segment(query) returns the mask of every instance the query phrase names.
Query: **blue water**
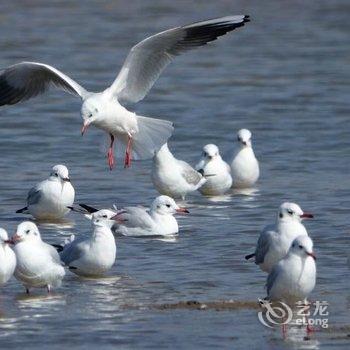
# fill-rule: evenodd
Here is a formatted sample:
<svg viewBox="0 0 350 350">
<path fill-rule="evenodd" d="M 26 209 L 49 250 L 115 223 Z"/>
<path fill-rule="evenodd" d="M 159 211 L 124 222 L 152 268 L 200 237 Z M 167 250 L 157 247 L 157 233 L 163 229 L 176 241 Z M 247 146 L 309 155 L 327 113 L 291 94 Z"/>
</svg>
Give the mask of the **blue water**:
<svg viewBox="0 0 350 350">
<path fill-rule="evenodd" d="M 216 143 L 224 155 L 232 156 L 236 131 L 243 127 L 252 130 L 255 151 L 261 165 L 261 176 L 256 193 L 236 194 L 214 200 L 193 193 L 184 204 L 191 210 L 191 215 L 179 217 L 180 233 L 177 241 L 169 242 L 147 239 L 117 238 L 117 261 L 108 278 L 100 280 L 82 280 L 68 272 L 61 288 L 48 298 L 44 290 L 25 297 L 22 286 L 14 278 L 0 290 L 0 348 L 38 348 L 102 349 L 169 348 L 288 349 L 306 348 L 337 349 L 349 347 L 350 321 L 349 269 L 346 262 L 349 249 L 349 181 L 350 159 L 348 86 L 350 82 L 349 54 L 350 4 L 345 0 L 283 2 L 279 1 L 108 1 L 13 1 L 0 2 L 0 67 L 24 60 L 41 61 L 57 67 L 92 91 L 102 90 L 112 82 L 131 46 L 147 36 L 170 27 L 212 17 L 244 13 L 251 14 L 252 22 L 209 46 L 178 58 L 163 74 L 146 99 L 135 107 L 139 114 L 174 121 L 176 128 L 170 146 L 178 157 L 193 164 L 200 158 L 202 145 Z M 22 104 L 0 109 L 0 167 L 1 225 L 12 233 L 23 218 L 14 212 L 24 204 L 27 191 L 38 181 L 45 178 L 53 165 L 63 163 L 69 167 L 78 202 L 104 207 L 142 204 L 148 206 L 157 194 L 150 181 L 151 161 L 135 162 L 130 170 L 123 170 L 121 160 L 113 172 L 108 171 L 103 147 L 104 133 L 92 128 L 81 138 L 80 101 L 59 92 L 54 91 Z M 260 324 L 254 307 L 258 297 L 265 297 L 265 276 L 255 265 L 244 260 L 244 255 L 252 251 L 261 228 L 274 220 L 278 206 L 285 200 L 296 201 L 303 209 L 315 213 L 315 219 L 305 224 L 314 241 L 318 270 L 317 285 L 310 299 L 329 301 L 329 328 L 314 333 L 309 340 L 303 340 L 303 333 L 291 334 L 284 341 L 279 328 L 271 330 Z M 70 214 L 65 225 L 40 227 L 43 238 L 49 242 L 60 242 L 69 234 L 88 235 L 91 229 L 88 221 L 78 215 Z M 220 310 L 212 306 L 202 311 L 180 306 L 189 300 L 211 303 L 233 300 L 247 303 L 247 307 Z M 167 303 L 179 304 L 177 308 L 156 307 Z"/>
</svg>

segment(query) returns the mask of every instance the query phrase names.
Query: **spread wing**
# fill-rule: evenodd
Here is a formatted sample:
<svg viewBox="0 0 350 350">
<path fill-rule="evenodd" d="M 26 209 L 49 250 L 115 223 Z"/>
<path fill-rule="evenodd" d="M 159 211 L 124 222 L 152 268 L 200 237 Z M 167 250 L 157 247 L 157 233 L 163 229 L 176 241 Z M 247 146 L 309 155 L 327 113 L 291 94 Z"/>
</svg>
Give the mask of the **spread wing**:
<svg viewBox="0 0 350 350">
<path fill-rule="evenodd" d="M 177 56 L 192 49 L 202 46 L 235 29 L 244 26 L 245 23 L 249 21 L 249 16 L 241 15 L 229 16 L 195 23 L 188 25 L 167 30 L 147 38 L 133 47 L 129 53 L 116 79 L 108 90 L 117 98 L 129 102 L 136 102 L 144 98 L 167 65 Z"/>
<path fill-rule="evenodd" d="M 76 82 L 55 68 L 45 64 L 33 62 L 24 62 L 7 67 L 9 68 L 0 71 L 0 106 L 7 105 L 12 105 L 29 99 L 45 92 L 52 86 L 84 99 L 88 92 Z"/>
</svg>

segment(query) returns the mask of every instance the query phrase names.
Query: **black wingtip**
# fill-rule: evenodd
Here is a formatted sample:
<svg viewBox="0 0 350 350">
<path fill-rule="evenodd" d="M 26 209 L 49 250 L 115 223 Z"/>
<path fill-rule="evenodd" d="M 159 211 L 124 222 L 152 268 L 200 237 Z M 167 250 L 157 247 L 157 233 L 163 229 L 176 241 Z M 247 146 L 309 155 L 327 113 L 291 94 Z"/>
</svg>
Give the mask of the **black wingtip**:
<svg viewBox="0 0 350 350">
<path fill-rule="evenodd" d="M 64 247 L 62 245 L 56 244 L 50 244 L 58 251 L 56 252 L 60 252 L 63 251 Z"/>
<path fill-rule="evenodd" d="M 246 254 L 245 259 L 248 260 L 254 257 L 255 255 L 255 253 L 247 255 Z"/>
<path fill-rule="evenodd" d="M 25 207 L 23 208 L 22 208 L 16 211 L 16 213 L 23 213 L 24 212 L 29 208 Z"/>
<path fill-rule="evenodd" d="M 93 213 L 99 211 L 99 209 L 97 209 L 88 205 L 81 203 L 79 203 L 79 206 L 83 208 L 90 213 Z"/>
</svg>

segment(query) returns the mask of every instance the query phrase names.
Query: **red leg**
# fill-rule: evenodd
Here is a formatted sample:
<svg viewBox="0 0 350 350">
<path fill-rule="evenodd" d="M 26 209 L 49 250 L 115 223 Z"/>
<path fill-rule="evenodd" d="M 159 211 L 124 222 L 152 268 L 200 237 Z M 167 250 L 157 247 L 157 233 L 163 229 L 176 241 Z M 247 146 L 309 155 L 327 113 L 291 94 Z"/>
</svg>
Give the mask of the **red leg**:
<svg viewBox="0 0 350 350">
<path fill-rule="evenodd" d="M 286 339 L 287 335 L 287 324 L 282 324 L 282 334 L 284 339 Z"/>
<path fill-rule="evenodd" d="M 130 134 L 128 134 L 128 139 L 126 151 L 125 155 L 124 168 L 127 168 L 131 166 L 131 161 L 132 143 L 132 138 Z"/>
<path fill-rule="evenodd" d="M 110 146 L 107 153 L 108 164 L 110 168 L 110 170 L 112 170 L 115 164 L 114 155 L 114 149 L 113 151 L 114 145 L 114 137 L 111 133 L 110 135 L 111 140 L 110 145 Z"/>
</svg>

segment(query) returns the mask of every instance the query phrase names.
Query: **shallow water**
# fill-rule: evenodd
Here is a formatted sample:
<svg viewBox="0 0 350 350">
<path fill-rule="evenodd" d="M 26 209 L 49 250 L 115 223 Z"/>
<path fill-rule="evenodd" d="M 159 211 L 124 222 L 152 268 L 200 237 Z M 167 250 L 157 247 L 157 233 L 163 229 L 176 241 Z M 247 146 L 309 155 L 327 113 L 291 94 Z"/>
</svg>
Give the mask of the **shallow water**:
<svg viewBox="0 0 350 350">
<path fill-rule="evenodd" d="M 67 1 L 13 1 L 0 2 L 0 66 L 4 67 L 22 60 L 34 60 L 48 63 L 64 71 L 93 91 L 101 90 L 113 80 L 131 45 L 149 35 L 172 26 L 231 13 L 249 13 L 253 19 L 251 23 L 209 46 L 178 58 L 164 73 L 151 92 L 136 108 L 139 114 L 173 120 L 177 126 L 170 146 L 178 157 L 195 164 L 205 143 L 217 143 L 224 154 L 231 155 L 236 131 L 244 126 L 253 132 L 255 151 L 261 162 L 261 178 L 256 192 L 209 199 L 194 193 L 186 202 L 192 214 L 179 217 L 181 231 L 178 238 L 170 242 L 138 238 L 117 238 L 118 259 L 108 278 L 97 280 L 82 280 L 68 272 L 62 287 L 49 296 L 41 289 L 28 297 L 14 278 L 0 290 L 0 347 L 5 349 L 44 347 L 81 349 L 110 348 L 243 348 L 247 349 L 348 348 L 350 331 L 349 310 L 349 272 L 346 262 L 349 245 L 349 167 L 350 159 L 348 86 L 350 82 L 348 33 L 350 4 L 345 0 L 321 2 L 239 1 L 202 2 L 186 1 L 85 1 L 83 5 Z M 113 172 L 108 171 L 101 141 L 105 136 L 98 130 L 91 129 L 83 139 L 80 135 L 79 101 L 57 91 L 17 106 L 1 109 L 0 148 L 1 152 L 0 165 L 1 225 L 11 233 L 23 218 L 14 211 L 23 206 L 27 190 L 46 175 L 53 164 L 64 163 L 69 167 L 77 194 L 76 201 L 98 206 L 149 204 L 157 194 L 150 182 L 151 161 L 136 162 L 130 170 L 123 170 L 121 161 Z M 284 341 L 279 328 L 271 330 L 259 323 L 255 306 L 259 297 L 264 297 L 265 275 L 242 257 L 253 250 L 259 230 L 274 219 L 277 207 L 284 200 L 294 201 L 316 215 L 315 219 L 306 223 L 317 253 L 318 279 L 311 299 L 329 301 L 329 329 L 315 332 L 309 340 L 303 340 L 303 330 L 292 329 Z M 42 237 L 49 242 L 59 242 L 71 234 L 84 235 L 90 233 L 90 223 L 78 215 L 70 214 L 64 226 L 41 225 Z M 193 307 L 192 299 L 207 304 L 205 309 Z M 232 299 L 234 307 L 217 307 Z"/>
</svg>

